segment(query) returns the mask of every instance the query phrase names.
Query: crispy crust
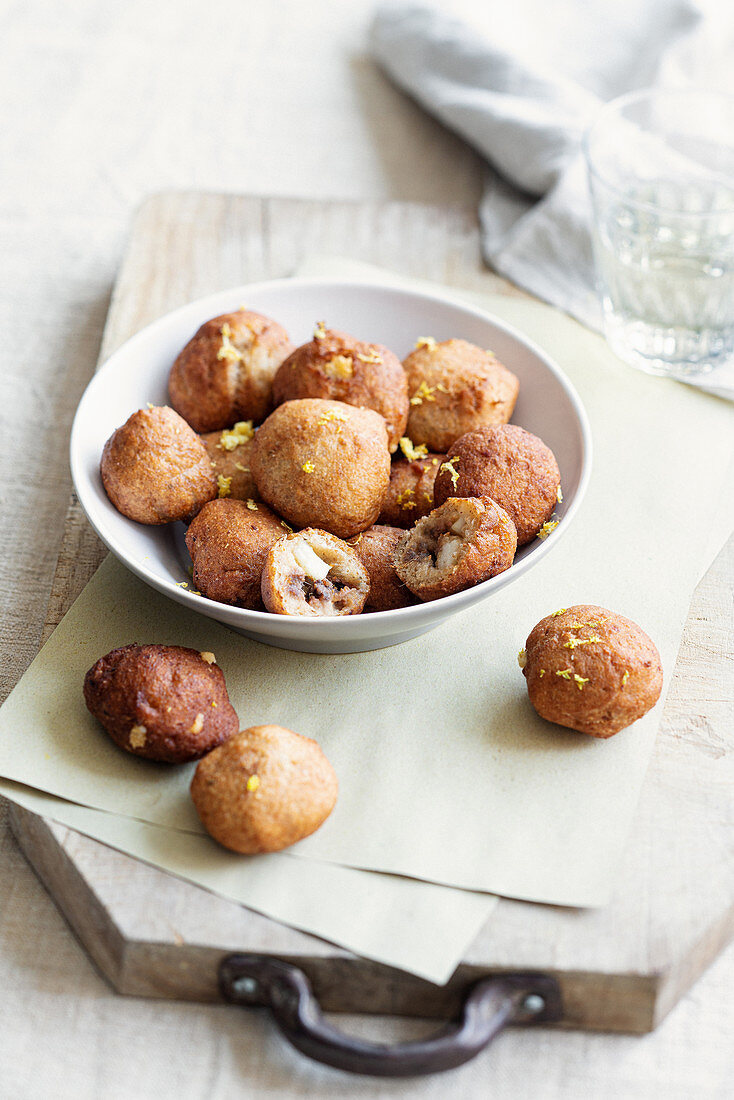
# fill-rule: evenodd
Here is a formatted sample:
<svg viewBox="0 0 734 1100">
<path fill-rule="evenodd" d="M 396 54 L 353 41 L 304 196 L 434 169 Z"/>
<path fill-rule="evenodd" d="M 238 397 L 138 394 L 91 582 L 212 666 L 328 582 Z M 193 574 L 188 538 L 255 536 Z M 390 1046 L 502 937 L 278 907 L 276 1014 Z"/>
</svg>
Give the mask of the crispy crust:
<svg viewBox="0 0 734 1100">
<path fill-rule="evenodd" d="M 471 587 L 508 569 L 512 564 L 516 548 L 516 532 L 511 519 L 503 509 L 489 498 L 450 498 L 419 521 L 414 528 L 404 534 L 395 551 L 395 568 L 401 580 L 423 601 L 430 601 Z"/>
<path fill-rule="evenodd" d="M 266 505 L 259 503 L 250 508 L 244 501 L 228 499 L 213 500 L 203 508 L 189 526 L 186 536 L 186 543 L 193 562 L 193 584 L 204 596 L 215 601 L 261 611 L 260 583 L 262 571 L 268 551 L 284 533 L 285 525 Z"/>
<path fill-rule="evenodd" d="M 394 452 L 405 431 L 409 410 L 407 379 L 400 360 L 384 345 L 365 343 L 337 330 L 326 330 L 323 335 L 296 349 L 281 365 L 274 380 L 274 404 L 304 398 L 320 398 L 340 401 L 354 406 L 371 408 L 383 416 L 387 425 L 390 452 Z"/>
<path fill-rule="evenodd" d="M 277 614 L 317 617 L 359 614 L 364 607 L 370 588 L 369 575 L 350 546 L 330 533 L 311 528 L 283 536 L 268 552 L 262 574 L 261 587 L 263 601 L 267 610 Z M 318 560 L 312 563 L 308 560 L 312 553 Z M 321 570 L 329 570 L 325 577 L 320 576 Z"/>
<path fill-rule="evenodd" d="M 202 823 L 213 838 L 228 849 L 245 854 L 281 851 L 316 831 L 331 813 L 337 799 L 338 783 L 333 768 L 316 742 L 279 726 L 265 725 L 244 730 L 205 757 L 197 766 L 191 785 L 191 796 Z"/>
<path fill-rule="evenodd" d="M 272 383 L 277 369 L 293 348 L 286 331 L 276 322 L 263 315 L 244 309 L 212 318 L 203 324 L 175 360 L 169 378 L 169 392 L 172 405 L 197 432 L 208 432 L 228 427 L 237 421 L 250 419 L 257 423 L 266 417 L 273 406 Z"/>
<path fill-rule="evenodd" d="M 400 528 L 382 525 L 374 525 L 349 541 L 369 576 L 369 592 L 365 606 L 368 611 L 384 611 L 413 605 L 418 601 L 399 577 L 395 569 L 394 558 L 395 551 L 405 532 Z"/>
<path fill-rule="evenodd" d="M 251 466 L 261 497 L 296 527 L 316 527 L 346 539 L 370 526 L 376 519 L 389 481 L 390 463 L 385 422 L 378 413 L 339 402 L 311 399 L 287 402 L 276 409 L 260 428 L 255 437 Z"/>
<path fill-rule="evenodd" d="M 598 738 L 608 738 L 634 722 L 654 706 L 660 696 L 663 680 L 660 656 L 653 642 L 637 624 L 621 615 L 596 605 L 576 605 L 544 618 L 533 628 L 526 642 L 524 674 L 531 703 L 540 716 L 552 722 Z"/>
<path fill-rule="evenodd" d="M 434 506 L 434 485 L 440 464 L 445 460 L 445 455 L 428 453 L 424 458 L 411 461 L 397 459 L 392 462 L 390 474 L 390 481 L 381 506 L 378 522 L 384 525 L 403 528 L 412 527 L 417 520 L 430 513 Z"/>
<path fill-rule="evenodd" d="M 411 402 L 407 431 L 414 444 L 426 444 L 431 451 L 445 453 L 454 441 L 469 430 L 484 425 L 494 425 L 508 422 L 515 407 L 519 386 L 518 379 L 489 352 L 463 340 L 452 339 L 429 347 L 419 347 L 402 362 L 408 378 L 409 398 Z"/>
<path fill-rule="evenodd" d="M 210 465 L 206 449 L 198 436 L 180 416 L 167 406 L 138 410 L 106 441 L 101 458 L 100 472 L 105 491 L 115 508 L 129 518 L 144 524 L 157 525 L 188 518 L 216 495 L 216 479 Z"/>
<path fill-rule="evenodd" d="M 230 479 L 226 495 L 233 499 L 258 501 L 260 499 L 255 482 L 250 469 L 253 443 L 251 439 L 239 444 L 232 450 L 224 449 L 221 445 L 222 431 L 208 433 L 201 437 L 207 451 L 215 478 Z M 218 496 L 221 491 L 218 484 Z"/>
<path fill-rule="evenodd" d="M 85 676 L 84 693 L 86 705 L 119 747 L 135 755 L 164 763 L 183 763 L 198 759 L 236 733 L 239 725 L 237 716 L 229 700 L 222 671 L 213 661 L 213 656 L 186 647 L 132 644 L 114 650 L 98 660 Z"/>
<path fill-rule="evenodd" d="M 450 496 L 489 496 L 505 509 L 517 527 L 518 547 L 534 539 L 544 523 L 549 520 L 557 503 L 560 484 L 560 474 L 554 454 L 538 437 L 517 426 L 501 425 L 494 427 L 482 427 L 466 433 L 453 443 L 447 454 L 448 461 L 458 459 L 452 464 L 457 476 L 453 478 L 447 468 L 439 469 L 434 488 L 436 504 L 440 504 Z"/>
</svg>

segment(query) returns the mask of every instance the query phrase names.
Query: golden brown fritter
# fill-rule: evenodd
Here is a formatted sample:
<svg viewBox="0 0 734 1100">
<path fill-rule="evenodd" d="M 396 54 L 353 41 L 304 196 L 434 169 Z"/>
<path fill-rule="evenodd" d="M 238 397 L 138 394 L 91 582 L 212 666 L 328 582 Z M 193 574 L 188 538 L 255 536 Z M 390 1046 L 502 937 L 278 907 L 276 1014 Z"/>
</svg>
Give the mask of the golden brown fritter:
<svg viewBox="0 0 734 1100">
<path fill-rule="evenodd" d="M 322 398 L 373 409 L 385 418 L 388 430 L 389 450 L 394 453 L 405 430 L 408 414 L 407 379 L 399 359 L 383 345 L 362 342 L 344 333 L 317 326 L 316 334 L 310 342 L 296 349 L 281 365 L 274 380 L 274 405 L 301 398 Z"/>
<path fill-rule="evenodd" d="M 135 755 L 164 763 L 183 763 L 198 759 L 236 733 L 239 725 L 237 716 L 229 700 L 222 671 L 215 663 L 214 654 L 179 646 L 130 644 L 114 650 L 99 659 L 86 675 L 84 683 L 84 697 L 88 709 L 101 723 L 118 746 Z"/>
<path fill-rule="evenodd" d="M 517 426 L 502 425 L 475 429 L 461 436 L 449 449 L 446 462 L 439 470 L 434 489 L 436 505 L 451 497 L 487 496 L 496 501 L 509 514 L 516 526 L 519 547 L 531 541 L 551 516 L 560 496 L 560 473 L 553 453 L 538 437 Z"/>
<path fill-rule="evenodd" d="M 450 498 L 404 534 L 395 552 L 395 567 L 400 578 L 422 601 L 430 601 L 471 587 L 508 569 L 512 564 L 516 548 L 516 532 L 511 519 L 503 509 L 489 498 Z"/>
<path fill-rule="evenodd" d="M 417 600 L 397 574 L 394 562 L 394 557 L 397 546 L 404 534 L 403 530 L 396 527 L 381 525 L 374 525 L 349 541 L 369 576 L 369 591 L 365 609 L 372 612 L 390 610 L 415 604 Z"/>
<path fill-rule="evenodd" d="M 445 453 L 454 441 L 466 432 L 482 425 L 495 425 L 509 421 L 515 406 L 519 385 L 517 378 L 499 362 L 492 353 L 459 338 L 439 343 L 423 340 L 403 362 L 408 378 L 410 408 L 407 431 L 414 444 L 426 444 L 431 451 Z"/>
<path fill-rule="evenodd" d="M 276 370 L 293 349 L 288 334 L 278 323 L 260 314 L 243 309 L 212 318 L 203 324 L 175 360 L 169 376 L 169 392 L 172 405 L 197 432 L 203 433 L 226 428 L 238 421 L 251 420 L 257 423 L 266 417 L 273 407 L 272 385 Z"/>
<path fill-rule="evenodd" d="M 255 610 L 262 610 L 260 588 L 262 571 L 268 551 L 284 533 L 286 526 L 265 504 L 229 499 L 219 499 L 206 504 L 189 526 L 186 536 L 186 542 L 193 564 L 193 585 L 202 595 L 212 600 Z"/>
<path fill-rule="evenodd" d="M 358 556 L 349 545 L 328 532 L 308 528 L 283 536 L 268 552 L 262 574 L 261 588 L 263 601 L 267 610 L 277 614 L 317 617 L 359 614 L 363 609 L 369 590 L 369 577 Z"/>
<path fill-rule="evenodd" d="M 445 460 L 445 455 L 429 453 L 424 457 L 411 461 L 399 458 L 391 462 L 390 481 L 381 506 L 378 522 L 384 525 L 405 528 L 412 527 L 417 520 L 428 514 L 434 508 L 434 483 L 440 466 Z"/>
<path fill-rule="evenodd" d="M 552 722 L 598 738 L 610 737 L 637 720 L 655 705 L 660 695 L 663 679 L 659 653 L 651 640 L 637 624 L 617 613 L 595 605 L 576 605 L 548 615 L 533 628 L 519 657 L 531 703 L 540 716 Z"/>
<path fill-rule="evenodd" d="M 259 497 L 250 466 L 254 432 L 250 422 L 239 422 L 230 430 L 219 431 L 205 434 L 202 438 L 211 462 L 213 471 L 217 482 L 217 497 L 257 501 Z"/>
<path fill-rule="evenodd" d="M 138 410 L 106 441 L 102 454 L 100 472 L 105 491 L 115 508 L 129 518 L 144 524 L 156 525 L 187 519 L 217 495 L 216 480 L 205 448 L 200 438 L 179 415 L 166 406 Z"/>
<path fill-rule="evenodd" d="M 333 768 L 316 742 L 279 726 L 265 725 L 246 729 L 209 754 L 197 766 L 191 785 L 191 796 L 202 823 L 211 836 L 225 847 L 244 855 L 279 851 L 315 832 L 331 813 L 337 799 L 338 783 Z"/>
<path fill-rule="evenodd" d="M 251 465 L 260 496 L 296 527 L 316 527 L 346 539 L 369 526 L 376 520 L 389 481 L 390 465 L 385 421 L 378 413 L 339 402 L 316 399 L 288 401 L 276 409 L 256 433 Z"/>
</svg>

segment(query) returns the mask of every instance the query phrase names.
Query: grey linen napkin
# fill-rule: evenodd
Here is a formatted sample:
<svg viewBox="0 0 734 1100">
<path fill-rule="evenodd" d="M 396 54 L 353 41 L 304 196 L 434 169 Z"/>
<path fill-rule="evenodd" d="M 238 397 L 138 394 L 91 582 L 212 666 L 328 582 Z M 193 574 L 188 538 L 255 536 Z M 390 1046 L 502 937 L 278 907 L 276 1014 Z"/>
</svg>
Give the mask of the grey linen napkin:
<svg viewBox="0 0 734 1100">
<path fill-rule="evenodd" d="M 436 6 L 409 0 L 390 0 L 378 6 L 370 35 L 373 53 L 390 78 L 449 127 L 458 132 L 488 160 L 488 172 L 480 212 L 484 257 L 495 270 L 598 331 L 602 323 L 595 293 L 590 231 L 591 211 L 580 144 L 584 132 L 601 103 L 627 91 L 660 83 L 681 83 L 703 77 L 711 34 L 698 0 L 517 0 L 463 6 L 470 16 L 467 22 Z M 722 369 L 694 384 L 723 396 L 734 397 L 734 370 Z"/>
</svg>

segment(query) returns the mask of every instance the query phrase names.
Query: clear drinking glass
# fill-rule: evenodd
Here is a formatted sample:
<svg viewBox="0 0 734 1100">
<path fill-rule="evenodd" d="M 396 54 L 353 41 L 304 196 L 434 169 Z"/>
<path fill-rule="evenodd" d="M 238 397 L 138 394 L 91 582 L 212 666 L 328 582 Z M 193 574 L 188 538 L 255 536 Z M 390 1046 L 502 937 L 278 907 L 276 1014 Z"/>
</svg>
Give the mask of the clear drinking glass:
<svg viewBox="0 0 734 1100">
<path fill-rule="evenodd" d="M 710 370 L 734 358 L 734 99 L 717 93 L 693 91 L 641 91 L 614 100 L 601 110 L 584 141 L 594 215 L 594 251 L 607 340 L 622 359 L 651 373 L 685 377 Z"/>
</svg>

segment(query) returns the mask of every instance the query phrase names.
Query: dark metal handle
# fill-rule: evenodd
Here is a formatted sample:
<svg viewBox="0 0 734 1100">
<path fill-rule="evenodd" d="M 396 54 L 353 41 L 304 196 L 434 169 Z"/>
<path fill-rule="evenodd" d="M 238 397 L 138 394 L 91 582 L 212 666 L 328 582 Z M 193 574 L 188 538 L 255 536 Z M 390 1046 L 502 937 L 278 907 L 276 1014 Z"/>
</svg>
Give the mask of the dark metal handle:
<svg viewBox="0 0 734 1100">
<path fill-rule="evenodd" d="M 405 1077 L 429 1074 L 457 1067 L 478 1055 L 507 1024 L 531 1024 L 558 1020 L 562 1014 L 560 993 L 555 979 L 536 973 L 508 973 L 480 980 L 468 989 L 457 1021 L 447 1023 L 426 1039 L 393 1045 L 368 1042 L 347 1036 L 325 1020 L 306 975 L 295 966 L 267 956 L 236 954 L 225 958 L 219 968 L 219 986 L 224 999 L 241 1005 L 269 1007 L 281 1032 L 291 1044 L 312 1059 L 349 1072 L 384 1077 Z"/>
</svg>

